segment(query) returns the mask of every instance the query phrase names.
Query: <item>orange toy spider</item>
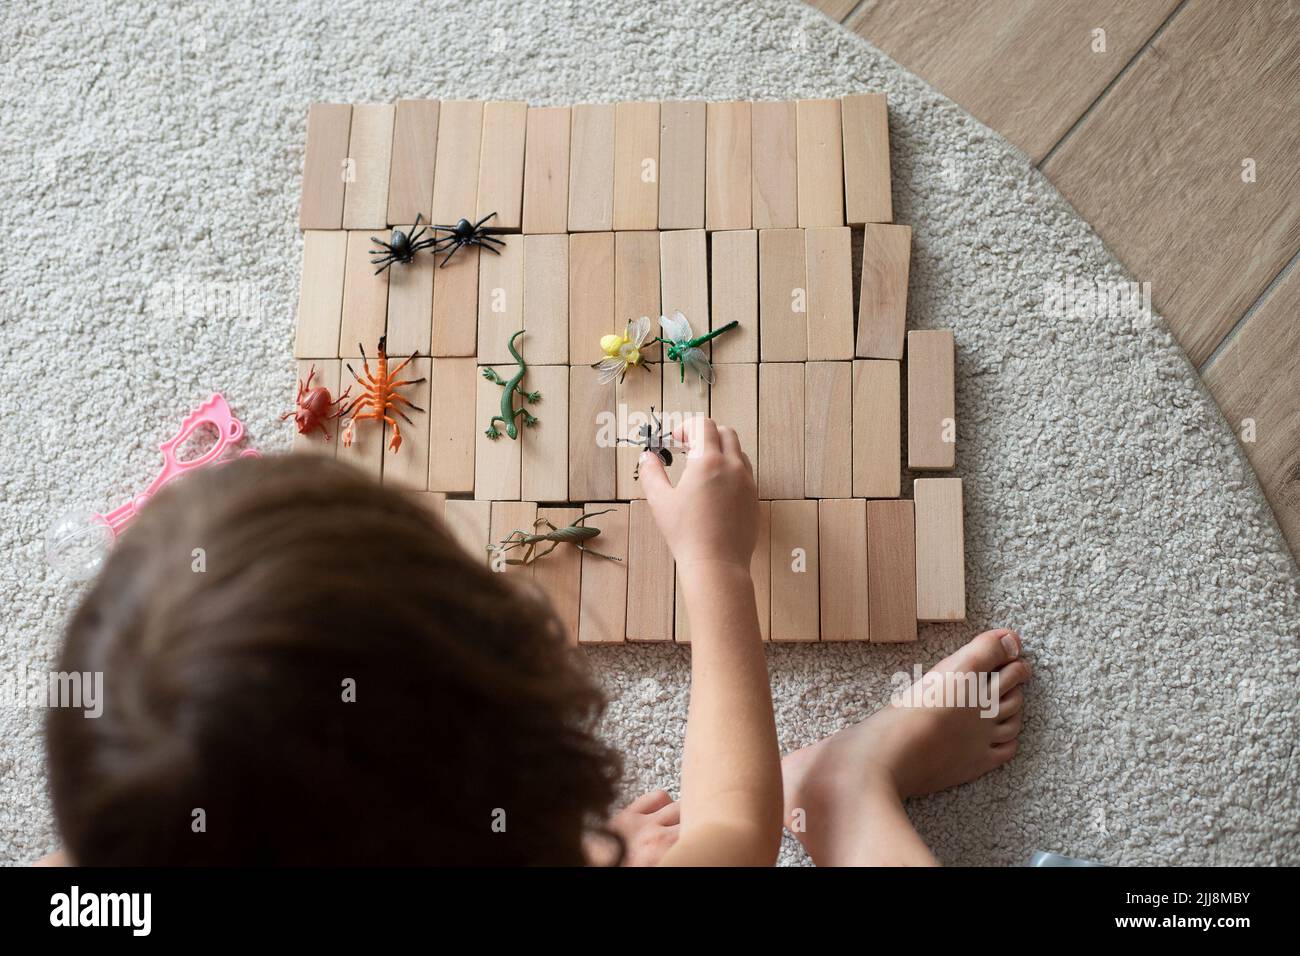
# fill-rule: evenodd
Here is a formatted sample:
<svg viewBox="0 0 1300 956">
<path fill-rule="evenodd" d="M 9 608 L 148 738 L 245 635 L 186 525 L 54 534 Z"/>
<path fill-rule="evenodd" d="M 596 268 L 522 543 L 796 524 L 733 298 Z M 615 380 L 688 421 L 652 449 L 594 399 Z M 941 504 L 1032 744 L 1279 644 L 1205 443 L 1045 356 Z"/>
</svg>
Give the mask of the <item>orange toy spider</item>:
<svg viewBox="0 0 1300 956">
<path fill-rule="evenodd" d="M 373 420 L 385 422 L 392 427 L 393 433 L 389 443 L 390 450 L 395 453 L 399 450 L 402 440 L 398 423 L 389 413 L 398 415 L 409 424 L 415 424 L 398 406 L 400 402 L 419 412 L 426 411 L 395 392 L 397 388 L 426 382 L 425 376 L 414 380 L 397 379 L 397 375 L 418 355 L 418 350 L 390 371 L 386 351 L 386 336 L 379 338 L 377 371 L 372 375 L 363 347 L 359 344 L 363 360 L 363 375 L 359 377 L 349 362 L 346 366 L 362 389 L 362 394 L 356 397 L 342 414 L 349 416 L 343 432 L 343 446 L 351 447 L 354 425 L 357 420 Z"/>
</svg>

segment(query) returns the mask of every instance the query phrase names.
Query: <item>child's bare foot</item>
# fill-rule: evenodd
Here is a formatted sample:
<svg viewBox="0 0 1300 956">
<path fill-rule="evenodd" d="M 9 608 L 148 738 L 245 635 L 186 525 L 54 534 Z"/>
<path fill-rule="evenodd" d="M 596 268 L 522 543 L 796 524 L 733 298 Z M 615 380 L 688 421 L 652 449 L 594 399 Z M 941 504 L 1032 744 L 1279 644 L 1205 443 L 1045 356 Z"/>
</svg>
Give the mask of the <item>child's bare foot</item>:
<svg viewBox="0 0 1300 956">
<path fill-rule="evenodd" d="M 785 821 L 818 865 L 934 864 L 934 859 L 910 825 L 901 800 L 969 782 L 1010 760 L 1018 748 L 1024 685 L 1031 670 L 1020 658 L 1020 638 L 1011 630 L 997 629 L 978 636 L 937 665 L 903 695 L 905 707 L 896 701 L 862 722 L 786 756 L 782 764 L 785 792 Z"/>
</svg>

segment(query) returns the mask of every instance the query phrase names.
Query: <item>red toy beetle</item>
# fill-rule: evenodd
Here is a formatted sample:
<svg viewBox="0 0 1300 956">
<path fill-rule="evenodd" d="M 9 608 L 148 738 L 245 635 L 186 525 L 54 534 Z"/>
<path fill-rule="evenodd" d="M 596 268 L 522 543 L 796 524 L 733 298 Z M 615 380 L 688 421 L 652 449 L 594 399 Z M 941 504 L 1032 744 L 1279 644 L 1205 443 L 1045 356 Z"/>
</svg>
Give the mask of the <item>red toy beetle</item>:
<svg viewBox="0 0 1300 956">
<path fill-rule="evenodd" d="M 330 434 L 325 425 L 326 421 L 340 417 L 344 410 L 340 405 L 350 392 L 350 386 L 336 399 L 332 399 L 329 390 L 323 385 L 311 386 L 315 372 L 314 363 L 305 382 L 300 380 L 296 400 L 296 408 L 280 417 L 281 422 L 293 415 L 299 434 L 308 434 L 318 428 L 325 434 L 325 440 L 330 440 Z"/>
</svg>

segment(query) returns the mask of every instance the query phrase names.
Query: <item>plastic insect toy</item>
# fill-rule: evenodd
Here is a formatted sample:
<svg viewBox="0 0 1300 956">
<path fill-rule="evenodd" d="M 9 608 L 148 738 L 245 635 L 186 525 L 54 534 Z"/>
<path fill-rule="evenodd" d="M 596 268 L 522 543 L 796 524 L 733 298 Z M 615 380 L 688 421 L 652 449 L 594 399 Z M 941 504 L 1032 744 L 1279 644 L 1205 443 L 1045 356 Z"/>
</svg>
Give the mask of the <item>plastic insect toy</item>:
<svg viewBox="0 0 1300 956">
<path fill-rule="evenodd" d="M 316 370 L 313 364 L 305 381 L 299 380 L 294 409 L 282 415 L 280 421 L 293 417 L 299 433 L 306 435 L 318 428 L 324 433 L 326 442 L 330 440 L 330 434 L 324 422 L 341 417 L 343 413 L 342 402 L 348 397 L 351 390 L 351 386 L 336 398 L 332 399 L 329 390 L 323 385 L 311 386 Z"/>
<path fill-rule="evenodd" d="M 442 225 L 434 225 L 430 227 L 436 232 L 445 232 L 449 235 L 440 236 L 434 241 L 433 248 L 435 256 L 438 252 L 448 251 L 439 268 L 444 267 L 462 246 L 478 246 L 500 256 L 499 250 L 495 247 L 506 245 L 503 241 L 487 233 L 483 228 L 485 222 L 497 215 L 493 212 L 473 223 L 462 217 L 454 226 Z"/>
<path fill-rule="evenodd" d="M 363 360 L 363 376 L 359 376 L 348 362 L 347 368 L 362 389 L 362 394 L 355 397 L 342 414 L 349 417 L 343 431 L 343 445 L 350 448 L 354 435 L 355 422 L 359 420 L 373 420 L 388 424 L 394 430 L 388 446 L 393 453 L 398 452 L 402 442 L 400 427 L 391 414 L 399 416 L 409 424 L 414 424 L 398 405 L 403 404 L 418 412 L 426 411 L 396 392 L 397 388 L 426 382 L 425 377 L 412 380 L 398 379 L 398 375 L 419 353 L 415 352 L 390 371 L 386 351 L 386 336 L 382 336 L 378 343 L 377 370 L 372 374 L 362 345 L 358 344 Z"/>
<path fill-rule="evenodd" d="M 654 406 L 651 406 L 647 422 L 637 429 L 635 438 L 618 439 L 617 443 L 637 446 L 656 455 L 665 466 L 671 466 L 673 462 L 672 452 L 668 445 L 672 440 L 671 435 L 665 435 L 662 422 L 655 414 Z M 633 470 L 633 480 L 639 480 L 639 458 Z"/>
<path fill-rule="evenodd" d="M 628 323 L 623 334 L 611 333 L 603 336 L 600 344 L 605 357 L 590 367 L 598 371 L 598 380 L 601 385 L 612 383 L 616 378 L 621 384 L 628 369 L 639 366 L 649 372 L 642 350 L 650 329 L 650 321 L 648 317 L 643 316 Z"/>
<path fill-rule="evenodd" d="M 517 392 L 525 403 L 538 403 L 541 398 L 540 392 L 529 392 L 522 389 L 520 384 L 527 371 L 527 365 L 521 354 L 515 349 L 515 340 L 525 332 L 521 329 L 512 335 L 508 343 L 508 349 L 518 364 L 518 372 L 507 382 L 493 369 L 487 366 L 481 371 L 484 378 L 503 387 L 503 391 L 500 402 L 500 413 L 492 417 L 485 432 L 486 437 L 494 440 L 500 437 L 501 432 L 496 426 L 499 421 L 505 426 L 505 433 L 512 441 L 518 437 L 517 417 L 522 417 L 525 425 L 530 427 L 536 425 L 539 419 L 528 412 L 524 407 L 514 409 L 514 396 Z"/>
<path fill-rule="evenodd" d="M 607 509 L 599 512 L 582 514 L 572 525 L 560 528 L 544 517 L 539 517 L 534 524 L 532 532 L 521 530 L 513 531 L 497 545 L 488 545 L 486 550 L 504 553 L 519 548 L 524 549 L 522 558 L 504 559 L 507 565 L 529 565 L 551 553 L 562 543 L 572 543 L 579 551 L 612 561 L 622 561 L 618 557 L 602 553 L 586 546 L 587 542 L 600 535 L 601 529 L 584 525 L 586 519 L 609 513 L 615 509 Z M 538 554 L 537 547 L 550 541 L 550 547 Z M 549 530 L 539 534 L 537 529 L 544 526 Z"/>
<path fill-rule="evenodd" d="M 420 250 L 434 246 L 438 240 L 431 234 L 425 238 L 421 238 L 428 230 L 427 226 L 421 225 L 422 214 L 418 213 L 410 235 L 397 228 L 393 228 L 389 243 L 371 235 L 371 241 L 381 248 L 370 249 L 372 263 L 380 266 L 374 271 L 376 275 L 390 267 L 395 262 L 409 264 Z"/>
<path fill-rule="evenodd" d="M 699 346 L 738 326 L 739 322 L 735 320 L 717 329 L 699 336 L 694 336 L 689 322 L 680 311 L 676 311 L 671 319 L 661 316 L 660 325 L 669 338 L 658 337 L 654 340 L 664 345 L 666 360 L 678 362 L 680 369 L 680 381 L 684 382 L 685 373 L 688 366 L 710 385 L 715 381 L 713 367 Z"/>
</svg>

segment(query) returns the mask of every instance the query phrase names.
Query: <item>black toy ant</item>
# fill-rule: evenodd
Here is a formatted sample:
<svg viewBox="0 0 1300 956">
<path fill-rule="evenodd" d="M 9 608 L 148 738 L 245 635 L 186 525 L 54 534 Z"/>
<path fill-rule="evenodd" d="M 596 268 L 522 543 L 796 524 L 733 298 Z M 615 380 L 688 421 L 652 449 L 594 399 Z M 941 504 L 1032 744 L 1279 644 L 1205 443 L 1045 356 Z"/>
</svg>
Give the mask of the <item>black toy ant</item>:
<svg viewBox="0 0 1300 956">
<path fill-rule="evenodd" d="M 650 406 L 649 421 L 637 429 L 635 438 L 618 439 L 617 443 L 637 446 L 656 455 L 666 467 L 671 466 L 673 461 L 672 451 L 666 446 L 673 438 L 664 434 L 662 422 L 655 414 L 655 407 Z M 640 460 L 638 459 L 633 471 L 633 480 L 639 480 L 639 472 Z"/>
</svg>

